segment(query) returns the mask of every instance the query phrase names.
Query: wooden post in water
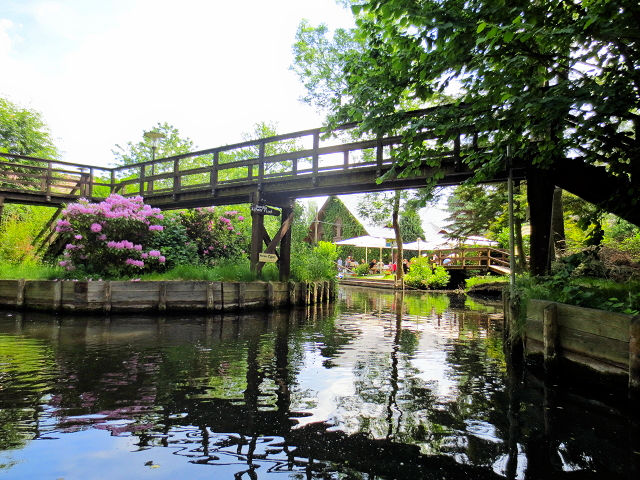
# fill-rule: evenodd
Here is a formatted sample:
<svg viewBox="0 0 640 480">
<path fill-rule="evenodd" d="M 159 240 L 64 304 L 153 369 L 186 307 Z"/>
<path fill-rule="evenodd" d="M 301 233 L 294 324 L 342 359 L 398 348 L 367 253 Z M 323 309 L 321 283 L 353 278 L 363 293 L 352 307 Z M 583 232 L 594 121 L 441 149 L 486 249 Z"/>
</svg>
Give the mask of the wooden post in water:
<svg viewBox="0 0 640 480">
<path fill-rule="evenodd" d="M 630 320 L 629 333 L 629 398 L 637 408 L 637 401 L 640 400 L 640 315 L 636 315 Z"/>
<path fill-rule="evenodd" d="M 555 377 L 558 360 L 558 324 L 557 305 L 553 303 L 545 307 L 543 314 L 543 339 L 544 345 L 543 349 L 544 361 L 544 366 L 547 377 Z"/>
</svg>

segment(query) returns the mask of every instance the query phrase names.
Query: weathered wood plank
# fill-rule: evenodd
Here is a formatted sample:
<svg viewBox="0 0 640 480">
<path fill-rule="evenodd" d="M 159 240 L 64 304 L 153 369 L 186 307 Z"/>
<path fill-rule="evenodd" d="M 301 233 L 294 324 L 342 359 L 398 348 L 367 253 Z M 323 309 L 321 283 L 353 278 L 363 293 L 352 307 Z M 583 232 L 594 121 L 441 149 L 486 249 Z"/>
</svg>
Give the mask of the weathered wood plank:
<svg viewBox="0 0 640 480">
<path fill-rule="evenodd" d="M 628 362 L 629 343 L 614 339 L 566 328 L 559 326 L 559 344 L 562 350 L 568 350 L 595 358 L 599 358 L 626 366 Z"/>
<path fill-rule="evenodd" d="M 557 303 L 559 327 L 569 328 L 604 337 L 622 341 L 628 341 L 630 316 L 623 314 Z M 552 302 L 537 300 L 530 300 L 527 310 L 527 318 L 533 318 L 542 319 L 544 308 Z"/>
</svg>

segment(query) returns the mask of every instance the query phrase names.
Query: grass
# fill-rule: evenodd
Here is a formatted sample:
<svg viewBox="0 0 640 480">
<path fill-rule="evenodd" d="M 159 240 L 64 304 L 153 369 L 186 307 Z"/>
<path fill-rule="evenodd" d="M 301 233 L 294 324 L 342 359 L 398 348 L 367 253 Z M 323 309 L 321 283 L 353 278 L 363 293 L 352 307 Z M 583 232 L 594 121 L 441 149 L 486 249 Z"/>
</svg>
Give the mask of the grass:
<svg viewBox="0 0 640 480">
<path fill-rule="evenodd" d="M 151 273 L 140 276 L 140 280 L 182 280 L 205 281 L 240 281 L 247 282 L 259 280 L 256 274 L 251 271 L 249 261 L 236 261 L 230 262 L 224 262 L 217 265 L 208 267 L 191 265 L 183 265 L 177 266 L 165 272 L 159 273 Z M 276 267 L 271 265 L 267 265 L 263 268 L 261 280 L 268 281 L 278 281 L 278 272 Z"/>
<path fill-rule="evenodd" d="M 61 267 L 55 266 L 38 265 L 28 263 L 20 264 L 0 263 L 0 279 L 17 279 L 40 280 L 55 279 L 64 277 L 64 271 Z"/>
<path fill-rule="evenodd" d="M 251 271 L 249 261 L 235 261 L 223 262 L 215 266 L 180 265 L 162 273 L 151 273 L 140 275 L 140 280 L 159 281 L 169 280 L 200 281 L 239 281 L 248 282 L 258 280 L 257 275 Z M 22 264 L 16 265 L 5 263 L 0 263 L 0 279 L 25 279 L 29 280 L 68 279 L 73 278 L 73 272 L 68 272 L 60 267 L 30 264 Z M 278 271 L 275 265 L 264 265 L 261 281 L 278 281 Z M 128 280 L 131 278 L 127 277 L 111 280 Z"/>
<path fill-rule="evenodd" d="M 468 290 L 473 287 L 481 284 L 496 283 L 508 283 L 510 277 L 506 276 L 491 276 L 487 275 L 485 276 L 476 276 L 469 278 L 465 280 L 465 289 Z"/>
<path fill-rule="evenodd" d="M 600 278 L 580 277 L 567 279 L 562 282 L 545 281 L 526 277 L 518 278 L 518 286 L 527 298 L 532 298 L 552 301 L 585 307 L 636 315 L 640 312 L 640 281 L 631 281 L 620 283 Z"/>
</svg>

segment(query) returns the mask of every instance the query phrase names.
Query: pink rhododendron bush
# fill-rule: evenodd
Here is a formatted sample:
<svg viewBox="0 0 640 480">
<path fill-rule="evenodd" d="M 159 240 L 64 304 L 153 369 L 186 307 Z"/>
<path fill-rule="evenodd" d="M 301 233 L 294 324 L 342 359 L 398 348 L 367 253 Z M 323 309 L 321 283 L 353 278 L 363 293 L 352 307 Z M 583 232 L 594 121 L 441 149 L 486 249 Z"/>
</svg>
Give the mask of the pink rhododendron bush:
<svg viewBox="0 0 640 480">
<path fill-rule="evenodd" d="M 232 260 L 245 254 L 247 241 L 235 226 L 245 219 L 235 211 L 224 211 L 212 208 L 205 208 L 173 213 L 165 218 L 159 209 L 144 204 L 142 197 L 127 197 L 113 194 L 100 203 L 92 203 L 83 199 L 67 206 L 55 229 L 68 239 L 60 265 L 72 273 L 74 277 L 96 277 L 111 278 L 136 277 L 143 273 L 155 272 L 181 264 L 214 265 L 218 259 Z"/>
<path fill-rule="evenodd" d="M 66 235 L 71 240 L 66 245 L 60 265 L 68 270 L 78 270 L 84 274 L 111 277 L 134 276 L 143 272 L 162 270 L 167 259 L 159 250 L 149 248 L 152 237 L 164 229 L 158 222 L 164 218 L 159 209 L 144 204 L 142 197 L 124 197 L 114 194 L 99 203 L 91 203 L 84 199 L 66 206 L 56 227 L 57 231 Z"/>
</svg>

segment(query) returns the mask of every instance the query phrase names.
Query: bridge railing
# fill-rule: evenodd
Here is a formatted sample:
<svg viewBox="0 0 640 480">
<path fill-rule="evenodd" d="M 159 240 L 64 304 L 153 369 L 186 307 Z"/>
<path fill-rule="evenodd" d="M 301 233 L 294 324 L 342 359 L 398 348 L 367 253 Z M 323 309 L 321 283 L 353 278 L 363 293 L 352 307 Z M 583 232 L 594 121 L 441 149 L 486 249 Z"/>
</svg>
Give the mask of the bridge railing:
<svg viewBox="0 0 640 480">
<path fill-rule="evenodd" d="M 0 158 L 5 161 L 0 161 L 0 189 L 4 191 L 23 193 L 36 193 L 48 196 L 65 197 L 72 199 L 80 197 L 107 196 L 112 190 L 111 169 L 56 160 L 42 159 L 20 155 L 0 153 Z"/>
<path fill-rule="evenodd" d="M 491 266 L 509 268 L 509 253 L 507 250 L 490 247 L 459 247 L 455 248 L 434 250 L 432 259 L 436 265 L 441 265 L 449 269 L 485 269 Z"/>
<path fill-rule="evenodd" d="M 173 194 L 209 188 L 214 191 L 221 186 L 227 186 L 266 182 L 289 178 L 311 177 L 315 180 L 321 176 L 339 171 L 353 171 L 357 169 L 373 169 L 380 175 L 393 164 L 391 150 L 402 142 L 399 136 L 351 141 L 348 132 L 348 127 L 337 131 L 337 135 L 325 138 L 324 129 L 313 129 L 255 140 L 113 168 L 113 189 L 127 195 L 139 194 L 146 196 Z M 466 137 L 471 147 L 471 137 L 459 134 L 458 139 L 451 142 L 451 151 L 434 152 L 433 156 L 443 160 L 459 158 L 461 151 L 460 146 Z M 425 134 L 423 141 L 427 142 L 435 140 L 436 136 Z"/>
<path fill-rule="evenodd" d="M 273 136 L 134 164 L 108 168 L 0 153 L 0 190 L 33 194 L 49 197 L 55 195 L 58 202 L 80 197 L 103 198 L 112 193 L 149 197 L 209 190 L 214 194 L 217 188 L 273 182 L 280 180 L 312 178 L 314 186 L 323 175 L 334 175 L 338 172 L 369 171 L 379 176 L 393 165 L 392 150 L 402 142 L 401 137 L 367 138 L 355 141 L 351 131 L 358 125 L 350 124 L 333 130 L 329 136 L 324 129 L 313 129 Z M 477 134 L 460 132 L 447 145 L 436 147 L 437 134 L 425 131 L 419 140 L 431 148 L 427 155 L 447 165 L 460 165 L 466 149 L 477 149 Z M 410 113 L 417 116 L 428 111 Z"/>
</svg>

